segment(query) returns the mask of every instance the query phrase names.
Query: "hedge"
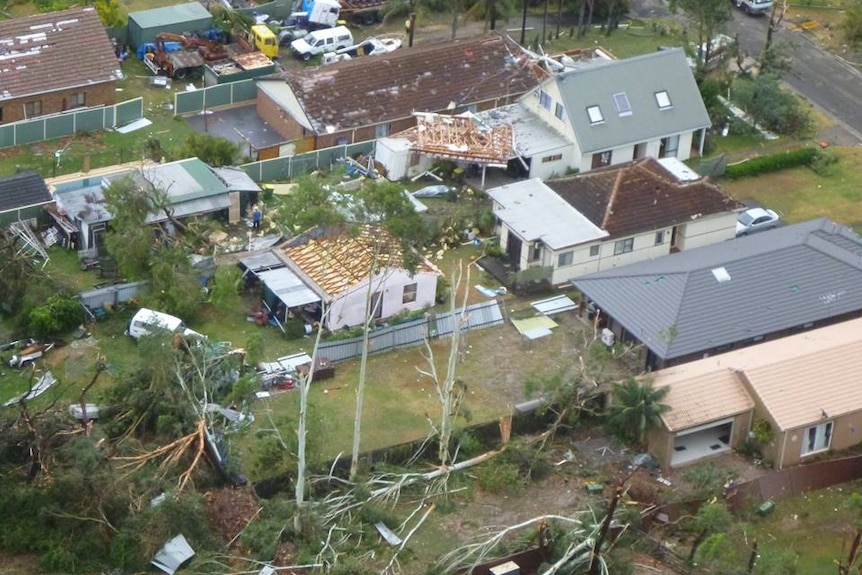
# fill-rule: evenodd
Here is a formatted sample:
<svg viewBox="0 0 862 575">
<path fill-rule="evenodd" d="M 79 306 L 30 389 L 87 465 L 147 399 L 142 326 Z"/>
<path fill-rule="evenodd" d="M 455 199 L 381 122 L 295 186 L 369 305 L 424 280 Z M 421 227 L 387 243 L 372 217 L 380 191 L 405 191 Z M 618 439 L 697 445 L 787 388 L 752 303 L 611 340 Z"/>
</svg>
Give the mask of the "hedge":
<svg viewBox="0 0 862 575">
<path fill-rule="evenodd" d="M 734 179 L 753 176 L 776 171 L 791 167 L 811 165 L 818 156 L 821 151 L 813 146 L 780 153 L 756 157 L 744 162 L 727 166 L 724 176 L 729 179 Z"/>
</svg>

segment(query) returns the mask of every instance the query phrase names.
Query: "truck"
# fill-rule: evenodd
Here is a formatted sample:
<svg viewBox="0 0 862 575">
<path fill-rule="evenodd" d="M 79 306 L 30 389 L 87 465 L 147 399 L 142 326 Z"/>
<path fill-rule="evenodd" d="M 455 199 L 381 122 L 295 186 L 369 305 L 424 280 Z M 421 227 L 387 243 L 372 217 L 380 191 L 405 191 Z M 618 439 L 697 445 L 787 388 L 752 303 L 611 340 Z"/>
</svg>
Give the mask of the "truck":
<svg viewBox="0 0 862 575">
<path fill-rule="evenodd" d="M 139 48 L 138 56 L 149 69 L 156 75 L 162 75 L 181 80 L 196 72 L 200 71 L 206 62 L 221 60 L 227 58 L 228 54 L 225 46 L 216 42 L 202 38 L 168 33 L 161 33 L 156 36 L 155 44 L 147 44 Z"/>
<path fill-rule="evenodd" d="M 751 15 L 757 15 L 762 14 L 772 9 L 774 2 L 773 0 L 731 0 L 736 6 Z"/>
<path fill-rule="evenodd" d="M 341 4 L 336 0 L 306 0 L 297 6 L 300 10 L 293 12 L 284 22 L 274 22 L 273 26 L 276 32 L 279 46 L 287 46 L 294 40 L 301 38 L 315 30 L 336 27 L 340 22 Z"/>
</svg>

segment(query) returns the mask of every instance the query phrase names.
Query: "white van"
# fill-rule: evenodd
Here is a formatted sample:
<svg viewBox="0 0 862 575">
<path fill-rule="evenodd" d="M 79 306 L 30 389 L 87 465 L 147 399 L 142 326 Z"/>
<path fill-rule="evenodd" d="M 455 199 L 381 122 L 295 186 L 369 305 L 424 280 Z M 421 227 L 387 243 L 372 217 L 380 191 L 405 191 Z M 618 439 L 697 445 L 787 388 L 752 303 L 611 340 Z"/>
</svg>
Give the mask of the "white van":
<svg viewBox="0 0 862 575">
<path fill-rule="evenodd" d="M 186 327 L 182 321 L 178 318 L 169 314 L 144 308 L 140 308 L 132 318 L 127 326 L 126 335 L 136 339 L 146 335 L 151 335 L 161 330 L 173 333 L 179 333 L 186 337 L 193 337 L 200 340 L 206 340 L 205 336 L 197 332 Z"/>
<path fill-rule="evenodd" d="M 354 44 L 352 35 L 349 29 L 344 26 L 335 26 L 337 27 L 317 30 L 311 32 L 305 36 L 291 42 L 291 49 L 295 56 L 305 61 L 309 60 L 313 56 L 329 52 L 333 52 L 339 49 L 350 47 Z"/>
</svg>

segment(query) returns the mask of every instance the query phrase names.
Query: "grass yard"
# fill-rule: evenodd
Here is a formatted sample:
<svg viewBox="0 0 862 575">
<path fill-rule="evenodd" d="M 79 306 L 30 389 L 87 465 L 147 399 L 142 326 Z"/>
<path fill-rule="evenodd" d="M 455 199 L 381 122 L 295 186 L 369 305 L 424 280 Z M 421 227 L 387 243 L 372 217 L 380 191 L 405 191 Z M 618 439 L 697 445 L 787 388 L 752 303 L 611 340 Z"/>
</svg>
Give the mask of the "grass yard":
<svg viewBox="0 0 862 575">
<path fill-rule="evenodd" d="M 858 231 L 862 230 L 862 148 L 832 148 L 830 152 L 839 158 L 838 162 L 829 167 L 830 175 L 820 176 L 812 170 L 804 167 L 790 169 L 771 174 L 731 181 L 722 181 L 721 186 L 733 196 L 741 200 L 752 198 L 775 210 L 787 221 L 796 222 L 823 216 L 829 217 L 835 221 L 853 227 Z"/>
</svg>

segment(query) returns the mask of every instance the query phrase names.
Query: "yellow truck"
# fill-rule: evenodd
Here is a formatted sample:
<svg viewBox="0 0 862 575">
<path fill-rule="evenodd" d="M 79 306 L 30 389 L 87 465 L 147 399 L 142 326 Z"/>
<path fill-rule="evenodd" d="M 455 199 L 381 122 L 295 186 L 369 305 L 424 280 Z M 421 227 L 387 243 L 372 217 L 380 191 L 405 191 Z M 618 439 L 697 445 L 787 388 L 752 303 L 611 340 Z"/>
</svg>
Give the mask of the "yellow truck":
<svg viewBox="0 0 862 575">
<path fill-rule="evenodd" d="M 268 27 L 262 24 L 250 26 L 249 35 L 249 41 L 254 47 L 265 55 L 270 58 L 274 58 L 278 56 L 278 52 L 279 46 L 276 34 Z"/>
</svg>

